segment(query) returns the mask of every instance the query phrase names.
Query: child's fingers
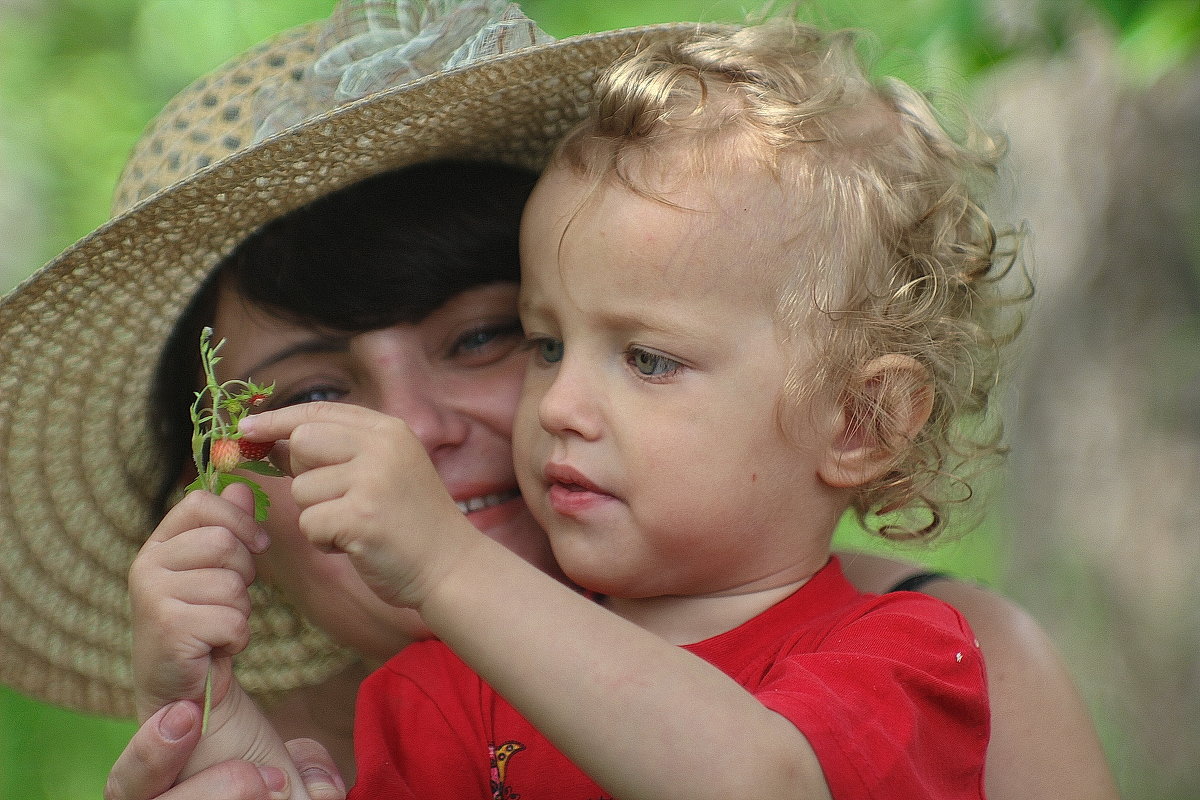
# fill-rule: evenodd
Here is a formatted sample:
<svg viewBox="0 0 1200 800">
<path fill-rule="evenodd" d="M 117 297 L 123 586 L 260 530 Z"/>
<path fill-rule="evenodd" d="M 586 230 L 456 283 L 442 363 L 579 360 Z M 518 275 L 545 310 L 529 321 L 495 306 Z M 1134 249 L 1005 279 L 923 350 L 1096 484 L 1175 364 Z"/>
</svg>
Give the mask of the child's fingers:
<svg viewBox="0 0 1200 800">
<path fill-rule="evenodd" d="M 179 573 L 207 569 L 219 569 L 231 572 L 239 577 L 243 588 L 251 584 L 256 573 L 253 556 L 241 541 L 227 529 L 219 527 L 207 527 L 194 529 L 159 546 L 150 558 L 153 563 L 168 571 Z"/>
<path fill-rule="evenodd" d="M 322 467 L 344 463 L 351 460 L 362 451 L 364 443 L 369 444 L 371 439 L 363 440 L 366 435 L 360 429 L 335 423 L 316 422 L 304 424 L 293 430 L 287 445 L 290 469 L 293 475 L 298 476 L 307 471 Z"/>
<path fill-rule="evenodd" d="M 204 679 L 212 658 L 235 655 L 245 649 L 250 639 L 248 610 L 224 603 L 198 604 L 173 598 L 160 604 L 135 605 L 135 616 L 133 665 L 140 687 L 139 692 L 151 710 L 166 701 L 185 697 L 198 698 L 203 688 Z"/>
<path fill-rule="evenodd" d="M 249 486 L 241 483 L 233 483 L 226 487 L 220 494 L 221 498 L 239 508 L 249 516 L 253 517 L 255 509 L 253 493 Z"/>
<path fill-rule="evenodd" d="M 323 503 L 327 503 L 343 497 L 353 484 L 354 470 L 349 464 L 341 463 L 313 470 L 300 472 L 292 481 L 291 490 L 293 499 L 299 508 L 304 509 Z"/>
<path fill-rule="evenodd" d="M 324 502 L 303 508 L 298 520 L 299 527 L 313 546 L 324 552 L 345 552 L 348 532 L 346 522 L 350 515 L 340 502 Z"/>
<path fill-rule="evenodd" d="M 211 650 L 238 652 L 245 647 L 249 637 L 248 622 L 252 603 L 243 577 L 235 571 L 217 568 L 204 568 L 178 572 L 163 570 L 154 576 L 154 585 L 132 595 L 131 599 L 141 629 L 150 628 L 159 641 L 177 643 L 194 658 L 204 656 Z"/>
<path fill-rule="evenodd" d="M 250 639 L 250 629 L 247 615 L 224 605 L 192 606 L 193 613 L 179 614 L 180 628 L 186 627 L 186 633 L 175 639 L 186 649 L 191 649 L 197 657 L 212 656 L 233 656 L 245 649 Z M 190 648 L 185 644 L 189 640 L 194 643 Z"/>
<path fill-rule="evenodd" d="M 290 456 L 290 443 L 286 440 L 277 441 L 267 457 L 270 463 L 286 475 L 290 477 L 294 477 L 296 473 L 291 465 Z"/>
<path fill-rule="evenodd" d="M 131 571 L 131 587 L 130 600 L 139 619 L 154 627 L 173 628 L 186 632 L 188 626 L 177 621 L 179 615 L 193 616 L 199 608 L 220 607 L 230 609 L 245 618 L 250 615 L 251 605 L 245 577 L 237 571 L 221 568 L 203 568 L 180 571 L 145 566 L 143 562 L 138 562 Z"/>
<path fill-rule="evenodd" d="M 190 492 L 166 514 L 147 540 L 147 544 L 164 542 L 190 530 L 203 527 L 219 527 L 227 529 L 253 552 L 258 553 L 264 551 L 269 543 L 269 537 L 254 518 L 253 513 L 232 500 L 241 500 L 243 487 L 238 485 L 237 491 L 230 492 L 235 486 L 230 486 L 221 497 L 202 491 Z"/>
<path fill-rule="evenodd" d="M 296 428 L 309 423 L 327 423 L 362 428 L 368 428 L 375 424 L 382 415 L 378 412 L 348 403 L 314 402 L 298 404 L 247 416 L 240 421 L 239 430 L 245 438 L 257 442 L 263 442 L 290 439 Z"/>
</svg>

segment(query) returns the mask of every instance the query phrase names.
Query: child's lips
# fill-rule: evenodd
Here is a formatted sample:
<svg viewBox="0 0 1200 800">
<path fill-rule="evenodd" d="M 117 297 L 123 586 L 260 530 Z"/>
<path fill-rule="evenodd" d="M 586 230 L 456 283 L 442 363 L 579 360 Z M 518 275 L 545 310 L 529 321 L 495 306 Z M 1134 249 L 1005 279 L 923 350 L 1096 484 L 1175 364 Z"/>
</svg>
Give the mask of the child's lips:
<svg viewBox="0 0 1200 800">
<path fill-rule="evenodd" d="M 586 511 L 615 498 L 576 469 L 563 464 L 548 464 L 543 473 L 548 484 L 547 495 L 551 507 L 558 513 L 570 516 Z"/>
<path fill-rule="evenodd" d="M 574 468 L 564 464 L 550 463 L 544 467 L 544 477 L 549 484 L 557 484 L 577 490 L 604 494 L 605 491 L 588 479 L 585 475 Z"/>
</svg>

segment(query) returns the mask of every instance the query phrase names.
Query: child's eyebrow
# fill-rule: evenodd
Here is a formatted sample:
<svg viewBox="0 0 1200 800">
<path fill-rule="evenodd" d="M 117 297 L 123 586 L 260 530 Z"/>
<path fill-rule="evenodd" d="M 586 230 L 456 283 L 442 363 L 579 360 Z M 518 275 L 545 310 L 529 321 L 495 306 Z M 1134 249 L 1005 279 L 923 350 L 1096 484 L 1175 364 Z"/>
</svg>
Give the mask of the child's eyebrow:
<svg viewBox="0 0 1200 800">
<path fill-rule="evenodd" d="M 351 336 L 345 336 L 329 337 L 321 336 L 307 339 L 284 347 L 268 356 L 253 366 L 248 374 L 254 375 L 268 368 L 291 358 L 302 355 L 327 354 L 338 354 L 348 352 Z"/>
<path fill-rule="evenodd" d="M 644 314 L 636 314 L 619 311 L 607 311 L 600 316 L 605 324 L 617 329 L 635 329 L 653 333 L 668 334 L 686 332 L 687 328 L 686 320 L 658 320 Z"/>
</svg>

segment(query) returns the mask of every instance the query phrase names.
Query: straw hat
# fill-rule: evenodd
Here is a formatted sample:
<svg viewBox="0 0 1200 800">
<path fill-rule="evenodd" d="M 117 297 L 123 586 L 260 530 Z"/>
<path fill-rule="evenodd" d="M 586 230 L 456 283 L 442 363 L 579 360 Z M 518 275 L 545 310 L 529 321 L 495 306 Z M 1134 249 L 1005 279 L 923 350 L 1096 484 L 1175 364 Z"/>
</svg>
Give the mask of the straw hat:
<svg viewBox="0 0 1200 800">
<path fill-rule="evenodd" d="M 540 167 L 556 140 L 580 117 L 596 72 L 644 41 L 682 39 L 697 33 L 693 24 L 655 25 L 554 41 L 504 0 L 348 0 L 327 20 L 291 29 L 236 58 L 181 92 L 150 125 L 139 141 L 117 189 L 115 215 L 0 301 L 0 682 L 48 701 L 86 711 L 120 715 L 132 714 L 126 571 L 152 527 L 151 496 L 163 479 L 149 432 L 147 401 L 158 352 L 182 309 L 207 273 L 246 236 L 266 222 L 313 199 L 384 170 L 441 157 L 470 157 Z M 352 660 L 262 586 L 255 586 L 251 645 L 238 659 L 239 676 L 250 691 L 264 695 L 318 682 Z"/>
</svg>

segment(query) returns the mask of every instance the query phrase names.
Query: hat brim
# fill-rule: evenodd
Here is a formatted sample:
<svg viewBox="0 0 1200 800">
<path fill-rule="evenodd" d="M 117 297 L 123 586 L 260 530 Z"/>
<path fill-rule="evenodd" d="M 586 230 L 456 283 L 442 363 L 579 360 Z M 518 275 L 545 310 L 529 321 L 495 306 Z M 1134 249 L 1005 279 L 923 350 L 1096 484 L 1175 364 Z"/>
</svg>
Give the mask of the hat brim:
<svg viewBox="0 0 1200 800">
<path fill-rule="evenodd" d="M 682 40 L 697 34 L 696 24 L 668 24 L 585 35 L 512 53 L 375 94 L 295 126 L 211 165 L 145 199 L 78 242 L 0 301 L 0 654 L 0 681 L 38 698 L 82 711 L 131 716 L 130 625 L 126 580 L 130 564 L 154 525 L 151 498 L 164 477 L 151 439 L 148 400 L 158 353 L 182 309 L 211 270 L 258 227 L 316 198 L 382 171 L 440 158 L 494 160 L 540 168 L 562 134 L 583 116 L 598 71 L 646 42 Z M 251 644 L 238 659 L 238 675 L 250 692 L 265 694 L 316 683 L 347 664 L 352 656 L 340 650 L 264 587 L 255 586 Z"/>
</svg>

